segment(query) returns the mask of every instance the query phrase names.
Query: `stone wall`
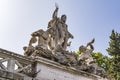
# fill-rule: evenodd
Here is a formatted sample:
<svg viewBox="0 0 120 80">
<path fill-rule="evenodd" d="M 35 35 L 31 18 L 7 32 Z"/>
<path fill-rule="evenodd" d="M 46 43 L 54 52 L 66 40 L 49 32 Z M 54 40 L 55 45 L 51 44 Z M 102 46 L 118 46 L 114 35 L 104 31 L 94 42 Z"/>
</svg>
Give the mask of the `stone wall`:
<svg viewBox="0 0 120 80">
<path fill-rule="evenodd" d="M 39 57 L 40 58 L 36 59 L 37 63 L 37 66 L 36 67 L 37 71 L 41 71 L 37 74 L 36 79 L 41 80 L 106 80 L 102 78 L 101 78 L 98 76 L 94 75 L 81 71 L 76 70 L 75 68 L 64 66 L 60 64 L 46 59 Z"/>
</svg>

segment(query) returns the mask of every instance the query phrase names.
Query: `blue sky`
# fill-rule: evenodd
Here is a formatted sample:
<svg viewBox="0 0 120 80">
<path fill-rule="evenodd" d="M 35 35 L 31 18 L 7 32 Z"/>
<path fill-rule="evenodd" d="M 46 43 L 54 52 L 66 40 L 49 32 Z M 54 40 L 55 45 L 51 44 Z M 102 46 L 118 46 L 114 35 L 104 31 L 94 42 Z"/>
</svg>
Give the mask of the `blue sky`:
<svg viewBox="0 0 120 80">
<path fill-rule="evenodd" d="M 23 54 L 23 46 L 27 46 L 31 36 L 29 35 L 33 32 L 39 29 L 43 29 L 45 30 L 47 29 L 47 25 L 48 23 L 51 19 L 52 14 L 55 8 L 55 1 L 59 6 L 59 10 L 58 14 L 59 18 L 62 14 L 66 14 L 67 16 L 67 22 L 69 31 L 73 34 L 74 38 L 69 40 L 73 42 L 72 43 L 71 45 L 68 49 L 71 51 L 78 51 L 79 46 L 82 45 L 86 45 L 86 43 L 90 41 L 93 37 L 94 38 L 96 39 L 94 44 L 95 48 L 95 52 L 101 52 L 105 55 L 107 55 L 106 49 L 108 48 L 109 36 L 111 33 L 112 29 L 120 33 L 120 0 L 68 0 L 70 1 L 66 0 L 0 0 L 0 44 L 0 48 L 6 49 L 20 54 Z"/>
</svg>

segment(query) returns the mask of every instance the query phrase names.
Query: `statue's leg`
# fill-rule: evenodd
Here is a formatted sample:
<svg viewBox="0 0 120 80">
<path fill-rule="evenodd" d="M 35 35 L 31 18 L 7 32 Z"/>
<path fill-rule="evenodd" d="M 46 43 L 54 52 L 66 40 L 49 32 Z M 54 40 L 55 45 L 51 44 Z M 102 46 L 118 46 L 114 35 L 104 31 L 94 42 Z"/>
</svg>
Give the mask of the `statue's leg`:
<svg viewBox="0 0 120 80">
<path fill-rule="evenodd" d="M 68 38 L 67 39 L 65 36 L 64 41 L 62 44 L 63 49 L 66 50 L 67 46 Z"/>
</svg>

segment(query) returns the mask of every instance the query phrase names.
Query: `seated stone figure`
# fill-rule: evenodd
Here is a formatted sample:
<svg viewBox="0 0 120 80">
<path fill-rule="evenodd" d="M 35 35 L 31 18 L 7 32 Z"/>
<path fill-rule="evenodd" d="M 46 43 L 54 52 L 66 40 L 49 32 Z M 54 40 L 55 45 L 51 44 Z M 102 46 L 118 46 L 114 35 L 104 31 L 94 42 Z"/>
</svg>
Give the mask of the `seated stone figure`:
<svg viewBox="0 0 120 80">
<path fill-rule="evenodd" d="M 94 61 L 92 56 L 91 53 L 93 52 L 94 48 L 92 44 L 93 42 L 94 44 L 94 38 L 92 41 L 87 44 L 87 46 L 83 46 L 83 45 L 79 47 L 79 48 L 80 53 L 81 51 L 80 60 L 82 60 L 86 61 L 86 63 L 88 66 L 90 62 Z M 90 49 L 86 48 L 89 46 L 90 46 Z"/>
</svg>

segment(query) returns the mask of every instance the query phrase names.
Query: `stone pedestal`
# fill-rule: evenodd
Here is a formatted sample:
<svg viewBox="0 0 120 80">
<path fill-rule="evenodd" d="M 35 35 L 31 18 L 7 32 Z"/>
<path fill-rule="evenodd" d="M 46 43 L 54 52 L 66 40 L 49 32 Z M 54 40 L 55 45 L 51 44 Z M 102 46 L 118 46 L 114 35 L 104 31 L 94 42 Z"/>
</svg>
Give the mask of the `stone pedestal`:
<svg viewBox="0 0 120 80">
<path fill-rule="evenodd" d="M 37 73 L 39 74 L 36 75 L 36 79 L 39 80 L 107 80 L 105 79 L 104 79 L 98 76 L 88 73 L 84 72 L 85 71 L 80 71 L 79 69 L 79 71 L 74 68 L 65 66 L 50 60 L 45 59 L 40 57 L 39 56 L 36 60 L 36 67 L 37 71 L 41 71 Z"/>
</svg>

